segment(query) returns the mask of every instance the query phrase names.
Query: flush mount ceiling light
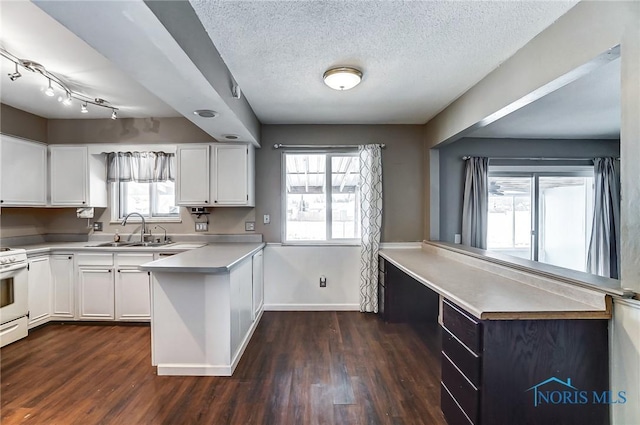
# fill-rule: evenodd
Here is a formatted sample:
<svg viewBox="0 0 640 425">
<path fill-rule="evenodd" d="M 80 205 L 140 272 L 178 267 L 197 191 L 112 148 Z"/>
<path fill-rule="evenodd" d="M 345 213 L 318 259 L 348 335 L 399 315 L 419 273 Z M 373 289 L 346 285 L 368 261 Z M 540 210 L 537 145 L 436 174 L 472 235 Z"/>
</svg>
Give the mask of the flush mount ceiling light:
<svg viewBox="0 0 640 425">
<path fill-rule="evenodd" d="M 323 78 L 326 85 L 333 89 L 342 91 L 351 89 L 360 83 L 363 75 L 360 70 L 350 67 L 336 67 L 328 70 L 324 73 Z"/>
<path fill-rule="evenodd" d="M 229 134 L 227 135 L 223 135 L 224 138 L 230 140 L 236 140 L 240 137 L 238 136 L 233 134 Z"/>
<path fill-rule="evenodd" d="M 202 109 L 200 110 L 196 110 L 193 112 L 194 114 L 204 118 L 213 118 L 217 116 L 218 116 L 218 112 L 211 110 L 206 109 Z"/>
<path fill-rule="evenodd" d="M 72 90 L 68 87 L 64 80 L 46 69 L 43 65 L 31 60 L 18 58 L 0 47 L 0 56 L 14 63 L 16 72 L 8 74 L 10 80 L 15 82 L 21 76 L 18 66 L 43 77 L 47 79 L 48 85 L 44 92 L 45 95 L 53 97 L 55 94 L 53 83 L 62 90 L 65 97 L 59 96 L 58 101 L 66 106 L 71 105 L 73 100 L 81 101 L 81 113 L 88 113 L 87 105 L 90 104 L 104 108 L 110 109 L 112 112 L 111 118 L 116 120 L 117 116 L 116 111 L 119 109 L 111 105 L 106 100 L 99 98 L 92 98 Z"/>
</svg>

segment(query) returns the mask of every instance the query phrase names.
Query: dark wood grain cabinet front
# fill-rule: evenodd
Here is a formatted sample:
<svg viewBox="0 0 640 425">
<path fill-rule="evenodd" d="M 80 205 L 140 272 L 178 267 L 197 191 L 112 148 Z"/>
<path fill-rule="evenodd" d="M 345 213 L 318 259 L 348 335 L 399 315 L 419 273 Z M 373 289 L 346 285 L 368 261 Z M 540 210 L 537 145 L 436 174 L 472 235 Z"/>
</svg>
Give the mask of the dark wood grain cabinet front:
<svg viewBox="0 0 640 425">
<path fill-rule="evenodd" d="M 449 425 L 468 424 L 481 425 L 569 425 L 576 424 L 609 425 L 609 405 L 602 402 L 602 394 L 609 392 L 608 353 L 608 334 L 607 321 L 599 319 L 533 320 L 479 320 L 456 304 L 446 299 L 443 304 L 441 391 L 441 408 Z"/>
</svg>

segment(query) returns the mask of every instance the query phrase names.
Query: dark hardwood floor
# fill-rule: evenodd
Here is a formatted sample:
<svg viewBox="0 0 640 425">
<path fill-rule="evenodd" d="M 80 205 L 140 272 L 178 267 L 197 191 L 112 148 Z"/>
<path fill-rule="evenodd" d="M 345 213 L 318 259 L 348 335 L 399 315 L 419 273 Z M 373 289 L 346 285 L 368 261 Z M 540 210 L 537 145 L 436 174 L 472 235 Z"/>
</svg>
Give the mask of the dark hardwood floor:
<svg viewBox="0 0 640 425">
<path fill-rule="evenodd" d="M 375 315 L 352 312 L 266 312 L 235 372 L 233 377 L 158 377 L 150 361 L 150 328 L 146 326 L 94 326 L 51 324 L 30 333 L 29 337 L 1 349 L 1 424 L 128 424 L 385 424 L 445 424 L 440 408 L 439 380 L 440 376 L 439 332 L 435 324 L 417 328 L 404 324 L 384 324 Z"/>
</svg>

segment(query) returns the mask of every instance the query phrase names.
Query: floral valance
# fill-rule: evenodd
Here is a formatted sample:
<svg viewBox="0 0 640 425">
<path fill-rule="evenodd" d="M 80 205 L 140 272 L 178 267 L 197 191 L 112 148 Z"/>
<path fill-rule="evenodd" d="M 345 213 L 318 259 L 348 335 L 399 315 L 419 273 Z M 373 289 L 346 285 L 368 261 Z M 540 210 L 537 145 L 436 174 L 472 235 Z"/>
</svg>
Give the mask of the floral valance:
<svg viewBox="0 0 640 425">
<path fill-rule="evenodd" d="M 175 154 L 162 152 L 107 152 L 107 181 L 111 183 L 114 182 L 152 182 L 175 181 Z"/>
</svg>

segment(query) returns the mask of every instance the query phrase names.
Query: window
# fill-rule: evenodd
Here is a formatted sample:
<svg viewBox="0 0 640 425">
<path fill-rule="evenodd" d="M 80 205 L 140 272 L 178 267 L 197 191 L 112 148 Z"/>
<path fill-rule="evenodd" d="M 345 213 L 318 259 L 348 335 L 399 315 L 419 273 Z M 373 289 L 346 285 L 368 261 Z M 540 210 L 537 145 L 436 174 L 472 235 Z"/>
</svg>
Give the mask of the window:
<svg viewBox="0 0 640 425">
<path fill-rule="evenodd" d="M 561 171 L 545 171 L 543 167 L 538 167 L 540 171 L 496 171 L 499 167 L 489 168 L 489 194 L 487 244 L 488 249 L 523 258 L 581 271 L 586 271 L 586 262 L 591 230 L 593 209 L 593 170 L 589 167 L 566 167 Z"/>
<path fill-rule="evenodd" d="M 120 220 L 130 213 L 135 212 L 139 213 L 147 219 L 162 221 L 164 220 L 173 221 L 179 218 L 179 209 L 175 204 L 175 199 L 174 182 L 168 181 L 163 182 L 148 182 L 144 183 L 132 182 L 127 182 L 113 183 L 112 187 L 117 206 L 114 210 L 118 212 L 116 219 Z"/>
<path fill-rule="evenodd" d="M 360 215 L 359 158 L 356 152 L 316 152 L 312 153 L 283 153 L 283 189 L 284 195 L 283 204 L 283 242 L 346 243 L 360 243 Z"/>
</svg>

